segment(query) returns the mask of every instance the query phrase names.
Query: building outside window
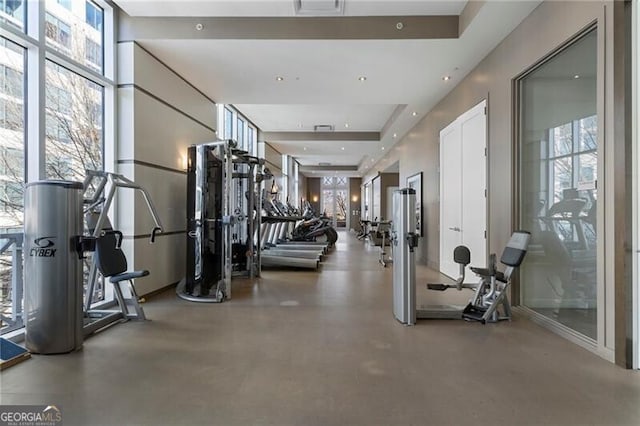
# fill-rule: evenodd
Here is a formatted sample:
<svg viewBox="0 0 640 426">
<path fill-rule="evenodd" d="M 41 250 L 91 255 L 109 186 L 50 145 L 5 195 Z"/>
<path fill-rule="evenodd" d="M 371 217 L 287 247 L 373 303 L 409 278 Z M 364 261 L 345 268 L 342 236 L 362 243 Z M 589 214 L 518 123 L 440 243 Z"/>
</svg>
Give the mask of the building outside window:
<svg viewBox="0 0 640 426">
<path fill-rule="evenodd" d="M 93 3 L 87 0 L 86 5 L 86 15 L 85 13 L 86 20 L 85 22 L 97 31 L 102 33 L 103 23 L 103 13 L 102 9 Z"/>
<path fill-rule="evenodd" d="M 71 10 L 72 3 L 71 0 L 56 0 L 56 2 L 65 8 L 69 10 Z"/>
<path fill-rule="evenodd" d="M 47 13 L 46 15 L 45 32 L 47 39 L 50 43 L 52 45 L 59 49 L 63 48 L 67 50 L 71 49 L 71 27 L 65 22 Z"/>
<path fill-rule="evenodd" d="M 24 2 L 21 0 L 0 0 L 0 21 L 9 25 L 20 29 L 24 29 L 24 17 L 25 11 Z"/>
<path fill-rule="evenodd" d="M 101 46 L 90 38 L 85 38 L 85 51 L 86 65 L 94 69 L 99 72 L 103 71 L 102 70 L 102 58 L 103 54 Z"/>
</svg>

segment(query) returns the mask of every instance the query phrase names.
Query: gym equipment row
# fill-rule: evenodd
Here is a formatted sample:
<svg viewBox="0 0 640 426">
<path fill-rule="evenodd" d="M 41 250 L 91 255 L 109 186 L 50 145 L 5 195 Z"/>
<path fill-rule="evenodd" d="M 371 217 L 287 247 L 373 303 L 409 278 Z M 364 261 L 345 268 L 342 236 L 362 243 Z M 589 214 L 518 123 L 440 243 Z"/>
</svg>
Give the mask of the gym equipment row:
<svg viewBox="0 0 640 426">
<path fill-rule="evenodd" d="M 450 289 L 462 290 L 467 289 L 474 292 L 468 304 L 464 307 L 446 306 L 428 306 L 418 310 L 416 306 L 415 249 L 418 244 L 418 237 L 415 231 L 415 191 L 410 188 L 394 191 L 394 209 L 392 238 L 394 263 L 393 280 L 393 312 L 396 319 L 405 325 L 414 325 L 417 319 L 462 319 L 484 323 L 511 319 L 511 309 L 507 294 L 513 272 L 520 266 L 526 254 L 531 234 L 527 231 L 515 231 L 508 242 L 499 261 L 505 266 L 504 271 L 498 271 L 495 253 L 490 256 L 488 268 L 471 267 L 471 271 L 475 273 L 480 280 L 476 283 L 465 283 L 465 271 L 470 262 L 471 253 L 467 247 L 459 246 L 454 249 L 454 261 L 460 265 L 460 275 L 454 284 L 427 284 L 428 290 L 444 291 Z"/>
<path fill-rule="evenodd" d="M 296 242 L 287 240 L 287 236 L 290 235 L 290 230 L 296 223 L 296 219 L 290 219 L 265 216 L 260 230 L 261 240 L 265 243 L 260 247 L 261 251 L 262 265 L 274 267 L 294 267 L 310 269 L 317 269 L 324 256 L 330 248 L 328 244 L 320 242 Z"/>
<path fill-rule="evenodd" d="M 324 256 L 333 246 L 337 239 L 337 233 L 329 223 L 329 219 L 316 216 L 309 203 L 305 203 L 305 209 L 302 215 L 299 215 L 299 211 L 287 203 L 286 207 L 278 198 L 276 193 L 271 193 L 269 198 L 264 193 L 263 200 L 261 238 L 263 243 L 260 247 L 262 255 L 262 264 L 266 266 L 279 267 L 294 267 L 310 269 L 317 269 Z"/>
</svg>

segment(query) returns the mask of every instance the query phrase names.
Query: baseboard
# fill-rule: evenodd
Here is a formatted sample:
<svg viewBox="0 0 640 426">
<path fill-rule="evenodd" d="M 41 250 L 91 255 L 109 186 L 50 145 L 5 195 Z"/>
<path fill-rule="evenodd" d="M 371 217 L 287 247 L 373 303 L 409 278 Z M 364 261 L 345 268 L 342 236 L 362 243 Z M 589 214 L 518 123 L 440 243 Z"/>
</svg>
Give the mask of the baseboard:
<svg viewBox="0 0 640 426">
<path fill-rule="evenodd" d="M 538 298 L 536 299 L 527 299 L 527 306 L 531 308 L 539 308 L 543 309 L 554 308 L 577 309 L 597 309 L 597 304 L 595 300 L 588 301 L 586 302 L 582 299 L 564 299 L 559 304 L 557 299 Z"/>
<path fill-rule="evenodd" d="M 149 299 L 162 293 L 174 287 L 176 287 L 179 282 L 178 280 L 177 282 L 169 284 L 165 286 L 142 295 L 139 297 L 144 297 L 145 299 Z"/>
</svg>

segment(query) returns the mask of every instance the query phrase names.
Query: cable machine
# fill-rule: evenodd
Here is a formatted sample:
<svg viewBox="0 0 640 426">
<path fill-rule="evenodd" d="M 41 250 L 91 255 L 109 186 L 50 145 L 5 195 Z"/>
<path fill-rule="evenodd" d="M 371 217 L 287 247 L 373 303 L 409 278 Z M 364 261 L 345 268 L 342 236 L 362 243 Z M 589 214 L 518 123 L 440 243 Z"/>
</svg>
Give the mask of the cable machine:
<svg viewBox="0 0 640 426">
<path fill-rule="evenodd" d="M 261 205 L 256 206 L 260 184 L 270 174 L 264 166 L 264 160 L 237 149 L 234 140 L 223 140 L 188 147 L 187 192 L 187 236 L 186 275 L 176 288 L 177 295 L 181 298 L 192 302 L 218 303 L 231 298 L 231 278 L 235 275 L 245 275 L 251 278 L 260 275 L 260 252 L 255 249 L 254 230 L 260 228 L 262 217 L 254 212 L 261 210 Z"/>
</svg>

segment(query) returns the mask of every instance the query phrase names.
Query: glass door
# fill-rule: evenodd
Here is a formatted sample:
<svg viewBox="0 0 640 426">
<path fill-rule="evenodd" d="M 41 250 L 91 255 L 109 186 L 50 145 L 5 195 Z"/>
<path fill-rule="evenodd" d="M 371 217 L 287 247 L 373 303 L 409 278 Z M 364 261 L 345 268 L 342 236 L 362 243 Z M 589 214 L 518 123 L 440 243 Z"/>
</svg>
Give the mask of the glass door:
<svg viewBox="0 0 640 426">
<path fill-rule="evenodd" d="M 522 305 L 594 341 L 598 339 L 597 278 L 598 143 L 597 88 L 597 34 L 594 28 L 557 54 L 537 67 L 518 81 L 520 117 L 519 130 L 519 225 L 533 234 L 529 252 L 521 269 L 520 290 Z"/>
<path fill-rule="evenodd" d="M 335 204 L 334 189 L 322 189 L 322 210 L 321 214 L 324 215 L 332 220 L 332 222 L 335 222 Z"/>
<path fill-rule="evenodd" d="M 348 178 L 344 177 L 323 177 L 322 182 L 322 213 L 332 219 L 333 226 L 336 228 L 345 228 L 348 226 L 347 222 L 348 200 L 348 187 L 347 189 Z"/>
</svg>

